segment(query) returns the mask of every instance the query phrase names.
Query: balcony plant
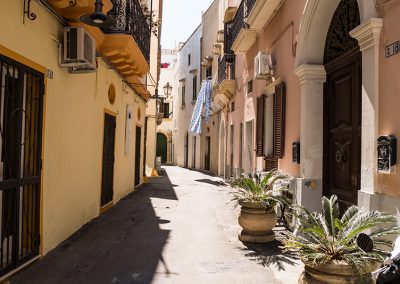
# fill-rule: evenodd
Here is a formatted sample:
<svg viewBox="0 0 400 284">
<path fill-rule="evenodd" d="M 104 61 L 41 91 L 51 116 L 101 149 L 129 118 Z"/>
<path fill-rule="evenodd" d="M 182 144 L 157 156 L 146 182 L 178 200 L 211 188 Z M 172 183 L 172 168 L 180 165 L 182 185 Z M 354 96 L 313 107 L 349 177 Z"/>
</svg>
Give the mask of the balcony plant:
<svg viewBox="0 0 400 284">
<path fill-rule="evenodd" d="M 298 223 L 293 233 L 288 233 L 288 238 L 283 242 L 286 250 L 298 252 L 300 258 L 305 265 L 305 269 L 299 278 L 299 283 L 372 283 L 370 272 L 375 268 L 377 263 L 381 262 L 388 256 L 385 247 L 391 247 L 391 242 L 384 238 L 385 236 L 398 233 L 399 229 L 396 224 L 397 218 L 391 214 L 374 211 L 368 212 L 355 206 L 348 208 L 341 218 L 337 198 L 334 194 L 330 199 L 322 197 L 322 213 L 311 213 L 303 207 L 298 207 L 297 212 Z M 374 246 L 372 252 L 365 252 L 358 247 L 356 241 L 357 236 L 367 230 L 374 230 L 369 235 L 378 247 Z"/>
<path fill-rule="evenodd" d="M 236 200 L 241 206 L 240 214 L 238 218 L 239 224 L 243 229 L 239 235 L 239 239 L 244 242 L 263 243 L 271 242 L 276 238 L 272 230 L 275 226 L 277 222 L 277 216 L 275 212 L 275 205 L 279 203 L 287 205 L 289 201 L 281 194 L 288 189 L 286 186 L 282 186 L 281 183 L 288 180 L 289 176 L 278 171 L 271 171 L 266 173 L 255 172 L 230 181 L 229 184 L 234 188 L 233 195 L 233 200 Z"/>
</svg>

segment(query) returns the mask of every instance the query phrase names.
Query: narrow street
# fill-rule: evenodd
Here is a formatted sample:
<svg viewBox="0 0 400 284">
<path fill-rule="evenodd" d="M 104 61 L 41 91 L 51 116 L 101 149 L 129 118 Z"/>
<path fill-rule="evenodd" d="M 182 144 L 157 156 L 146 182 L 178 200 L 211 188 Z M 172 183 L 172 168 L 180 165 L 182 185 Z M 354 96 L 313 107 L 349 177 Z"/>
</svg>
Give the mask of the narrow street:
<svg viewBox="0 0 400 284">
<path fill-rule="evenodd" d="M 302 268 L 299 262 L 279 250 L 278 242 L 267 245 L 244 245 L 236 238 L 240 228 L 237 222 L 238 207 L 229 202 L 229 188 L 221 183 L 220 179 L 203 173 L 173 166 L 166 166 L 163 177 L 154 178 L 135 192 L 129 195 L 105 213 L 86 225 L 42 259 L 10 279 L 10 283 L 192 283 L 296 283 Z"/>
</svg>

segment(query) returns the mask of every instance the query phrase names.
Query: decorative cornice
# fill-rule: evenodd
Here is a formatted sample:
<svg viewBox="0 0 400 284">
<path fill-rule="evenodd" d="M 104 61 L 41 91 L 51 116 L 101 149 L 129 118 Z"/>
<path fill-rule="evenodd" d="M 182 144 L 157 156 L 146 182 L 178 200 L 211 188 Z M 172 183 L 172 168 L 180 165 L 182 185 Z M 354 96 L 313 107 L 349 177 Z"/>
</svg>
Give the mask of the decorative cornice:
<svg viewBox="0 0 400 284">
<path fill-rule="evenodd" d="M 301 64 L 303 65 L 301 65 L 295 69 L 294 74 L 299 78 L 300 84 L 309 83 L 324 83 L 326 80 L 326 73 L 325 69 L 323 65 L 322 65 Z"/>
<path fill-rule="evenodd" d="M 353 38 L 357 39 L 360 47 L 360 50 L 363 51 L 369 48 L 374 46 L 378 46 L 379 44 L 380 33 L 383 25 L 383 19 L 379 18 L 369 18 L 363 23 L 351 31 L 350 30 L 350 34 Z"/>
</svg>

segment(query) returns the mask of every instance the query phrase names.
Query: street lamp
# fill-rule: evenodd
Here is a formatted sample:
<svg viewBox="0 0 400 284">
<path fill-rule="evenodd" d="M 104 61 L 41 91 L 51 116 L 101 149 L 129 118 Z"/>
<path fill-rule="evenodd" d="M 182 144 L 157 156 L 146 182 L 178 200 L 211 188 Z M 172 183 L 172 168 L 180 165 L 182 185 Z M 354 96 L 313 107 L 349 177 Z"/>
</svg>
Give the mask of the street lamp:
<svg viewBox="0 0 400 284">
<path fill-rule="evenodd" d="M 172 85 L 168 84 L 170 83 L 168 81 L 164 86 L 163 88 L 165 97 L 167 98 L 171 95 L 172 89 Z"/>
<path fill-rule="evenodd" d="M 115 19 L 103 13 L 102 10 L 103 5 L 102 0 L 96 0 L 95 3 L 95 11 L 92 13 L 81 16 L 80 19 L 82 22 L 88 25 L 98 27 L 107 27 L 114 26 L 116 23 Z"/>
</svg>

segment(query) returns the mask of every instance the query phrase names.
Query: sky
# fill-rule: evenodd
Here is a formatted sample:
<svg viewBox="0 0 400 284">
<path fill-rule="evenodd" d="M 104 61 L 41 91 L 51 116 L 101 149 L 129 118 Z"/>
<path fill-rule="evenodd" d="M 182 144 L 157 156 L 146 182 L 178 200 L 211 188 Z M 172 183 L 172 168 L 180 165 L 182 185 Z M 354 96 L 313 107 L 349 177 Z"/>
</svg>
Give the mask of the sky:
<svg viewBox="0 0 400 284">
<path fill-rule="evenodd" d="M 206 10 L 214 0 L 164 0 L 164 6 L 162 24 L 161 44 L 163 49 L 168 48 L 173 48 L 179 42 L 185 42 L 201 22 L 201 12 Z"/>
</svg>

